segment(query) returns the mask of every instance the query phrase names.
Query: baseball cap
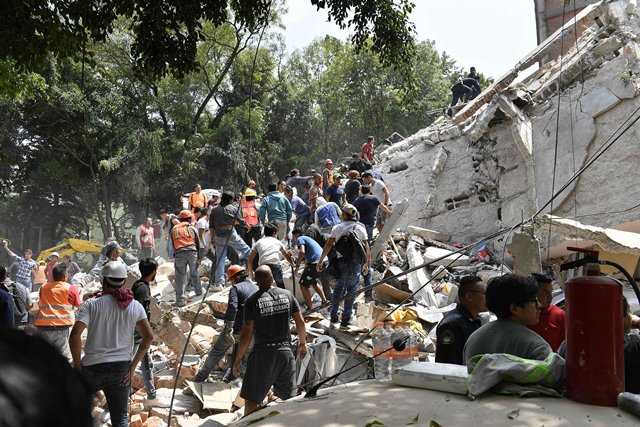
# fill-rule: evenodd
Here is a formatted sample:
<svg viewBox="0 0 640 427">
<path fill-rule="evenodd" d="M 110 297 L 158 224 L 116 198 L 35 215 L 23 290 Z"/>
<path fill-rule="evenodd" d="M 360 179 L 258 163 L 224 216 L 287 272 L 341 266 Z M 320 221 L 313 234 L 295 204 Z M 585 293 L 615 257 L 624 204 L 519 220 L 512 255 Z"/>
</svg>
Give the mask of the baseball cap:
<svg viewBox="0 0 640 427">
<path fill-rule="evenodd" d="M 359 213 L 357 209 L 354 205 L 350 204 L 345 204 L 342 208 L 342 212 L 351 220 L 358 220 L 359 218 Z"/>
</svg>

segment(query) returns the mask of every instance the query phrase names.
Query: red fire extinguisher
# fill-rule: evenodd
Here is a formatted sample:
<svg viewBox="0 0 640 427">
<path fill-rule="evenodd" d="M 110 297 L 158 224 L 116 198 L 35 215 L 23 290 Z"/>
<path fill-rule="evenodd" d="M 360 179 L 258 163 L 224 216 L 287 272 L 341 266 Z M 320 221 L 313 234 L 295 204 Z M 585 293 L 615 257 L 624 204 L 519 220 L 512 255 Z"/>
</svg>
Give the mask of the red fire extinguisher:
<svg viewBox="0 0 640 427">
<path fill-rule="evenodd" d="M 586 264 L 587 275 L 571 279 L 565 284 L 566 306 L 566 392 L 569 399 L 587 404 L 603 406 L 617 406 L 617 396 L 624 391 L 624 352 L 623 333 L 622 288 L 621 283 L 612 278 L 601 276 L 596 253 L 594 262 Z"/>
</svg>

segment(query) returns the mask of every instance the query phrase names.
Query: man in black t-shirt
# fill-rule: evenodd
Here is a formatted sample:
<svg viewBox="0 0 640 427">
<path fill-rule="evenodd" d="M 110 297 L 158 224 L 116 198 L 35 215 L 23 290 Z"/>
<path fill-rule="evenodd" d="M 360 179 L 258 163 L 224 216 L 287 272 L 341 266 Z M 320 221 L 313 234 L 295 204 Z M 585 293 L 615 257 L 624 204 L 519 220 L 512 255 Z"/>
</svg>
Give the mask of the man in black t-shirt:
<svg viewBox="0 0 640 427">
<path fill-rule="evenodd" d="M 347 174 L 349 179 L 345 185 L 344 191 L 345 193 L 347 203 L 353 204 L 359 195 L 360 191 L 361 184 L 358 179 L 360 174 L 360 172 L 356 170 L 350 170 Z"/>
<path fill-rule="evenodd" d="M 284 400 L 294 396 L 297 388 L 295 377 L 295 360 L 291 345 L 289 321 L 293 316 L 299 338 L 298 353 L 303 358 L 306 354 L 306 329 L 299 305 L 292 293 L 287 290 L 273 287 L 273 276 L 268 266 L 262 265 L 255 270 L 255 278 L 260 290 L 250 297 L 245 304 L 244 319 L 237 356 L 233 368 L 233 374 L 238 376 L 242 358 L 249 348 L 252 336 L 254 340 L 253 350 L 249 356 L 245 376 L 240 395 L 245 399 L 245 415 L 254 412 L 262 402 L 273 385 L 275 395 Z"/>
<path fill-rule="evenodd" d="M 361 188 L 362 195 L 355 200 L 354 205 L 360 214 L 360 222 L 364 224 L 367 232 L 367 236 L 369 244 L 372 245 L 373 230 L 376 224 L 376 217 L 379 209 L 382 209 L 387 215 L 391 215 L 391 210 L 376 197 L 371 194 L 370 186 L 365 184 Z"/>
</svg>

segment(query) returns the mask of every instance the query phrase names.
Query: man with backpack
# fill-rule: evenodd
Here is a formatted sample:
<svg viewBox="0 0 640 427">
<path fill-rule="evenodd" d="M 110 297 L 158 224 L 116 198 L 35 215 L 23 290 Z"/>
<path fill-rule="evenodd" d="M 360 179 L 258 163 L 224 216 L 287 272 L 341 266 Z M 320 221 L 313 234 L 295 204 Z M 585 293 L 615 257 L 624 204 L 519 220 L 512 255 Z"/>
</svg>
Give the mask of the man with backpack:
<svg viewBox="0 0 640 427">
<path fill-rule="evenodd" d="M 356 208 L 350 204 L 346 204 L 342 209 L 341 222 L 333 227 L 330 237 L 325 245 L 316 267 L 318 271 L 322 270 L 323 263 L 329 252 L 335 244 L 336 256 L 332 262 L 336 264 L 338 279 L 333 290 L 330 322 L 332 327 L 336 327 L 338 322 L 338 313 L 341 301 L 345 295 L 349 295 L 345 300 L 340 325 L 340 329 L 348 329 L 351 318 L 352 310 L 356 295 L 351 295 L 358 289 L 360 273 L 367 274 L 371 257 L 366 232 L 364 225 L 358 222 L 359 214 Z"/>
<path fill-rule="evenodd" d="M 0 275 L 0 289 L 8 292 L 11 297 L 13 302 L 14 326 L 19 329 L 23 329 L 28 323 L 28 310 L 33 306 L 28 289 L 20 283 L 11 281 L 10 278 L 6 277 L 6 269 L 1 266 Z"/>
</svg>

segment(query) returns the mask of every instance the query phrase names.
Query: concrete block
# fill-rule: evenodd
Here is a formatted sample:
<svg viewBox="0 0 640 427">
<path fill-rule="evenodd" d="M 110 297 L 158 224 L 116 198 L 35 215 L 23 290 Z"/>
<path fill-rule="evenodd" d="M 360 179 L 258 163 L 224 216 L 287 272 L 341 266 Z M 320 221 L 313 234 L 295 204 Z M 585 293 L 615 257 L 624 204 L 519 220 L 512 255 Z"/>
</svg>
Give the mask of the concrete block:
<svg viewBox="0 0 640 427">
<path fill-rule="evenodd" d="M 413 226 L 408 226 L 407 228 L 408 232 L 416 235 L 422 237 L 442 242 L 446 242 L 450 240 L 451 236 L 437 231 L 419 227 Z"/>
<path fill-rule="evenodd" d="M 143 426 L 143 422 L 141 416 L 138 414 L 131 416 L 130 423 L 130 427 L 141 427 Z"/>
</svg>

